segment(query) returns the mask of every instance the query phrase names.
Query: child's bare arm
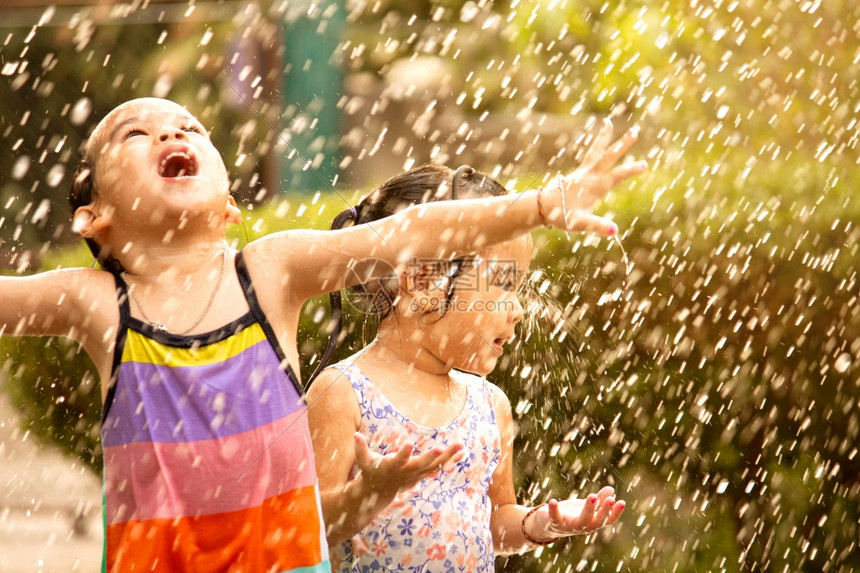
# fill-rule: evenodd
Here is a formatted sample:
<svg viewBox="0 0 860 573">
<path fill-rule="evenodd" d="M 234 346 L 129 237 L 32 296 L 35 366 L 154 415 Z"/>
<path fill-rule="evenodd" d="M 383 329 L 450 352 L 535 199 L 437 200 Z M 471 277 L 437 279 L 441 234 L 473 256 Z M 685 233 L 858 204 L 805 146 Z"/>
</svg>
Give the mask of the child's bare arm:
<svg viewBox="0 0 860 573">
<path fill-rule="evenodd" d="M 271 234 L 248 245 L 246 254 L 270 269 L 280 269 L 279 275 L 287 277 L 291 296 L 300 301 L 334 290 L 339 290 L 371 277 L 362 275 L 364 261 L 379 260 L 401 271 L 414 258 L 439 258 L 475 250 L 484 245 L 497 243 L 535 228 L 538 218 L 534 197 L 527 192 L 521 195 L 463 201 L 445 201 L 412 207 L 390 217 L 370 223 L 335 231 L 294 230 Z"/>
<path fill-rule="evenodd" d="M 79 282 L 80 269 L 53 271 L 25 277 L 0 276 L 0 328 L 4 335 L 25 336 L 54 335 L 68 336 L 74 326 L 79 326 L 83 319 L 83 314 L 77 303 L 76 286 Z"/>
<path fill-rule="evenodd" d="M 353 284 L 357 280 L 347 278 L 356 264 L 367 259 L 379 259 L 395 267 L 401 267 L 415 258 L 447 257 L 455 253 L 470 252 L 505 241 L 530 231 L 545 222 L 561 229 L 576 231 L 590 230 L 603 234 L 612 234 L 614 227 L 611 222 L 592 213 L 592 207 L 620 182 L 642 172 L 646 167 L 643 162 L 617 164 L 636 139 L 635 131 L 631 131 L 611 145 L 612 127 L 607 121 L 603 126 L 580 167 L 568 176 L 556 178 L 541 192 L 533 190 L 516 195 L 450 202 L 444 201 L 414 206 L 388 218 L 337 231 L 290 231 L 272 234 L 249 245 L 249 251 L 282 276 L 289 278 L 289 292 L 300 301 Z M 540 192 L 544 214 L 543 221 L 537 206 Z"/>
<path fill-rule="evenodd" d="M 406 445 L 385 456 L 370 452 L 366 438 L 357 432 L 360 416 L 357 400 L 350 382 L 338 370 L 328 369 L 323 371 L 315 380 L 308 392 L 308 416 L 315 454 L 327 538 L 330 545 L 337 544 L 355 535 L 392 502 L 398 492 L 413 486 L 423 478 L 437 472 L 452 461 L 457 461 L 462 446 L 458 444 L 444 449 L 438 448 L 414 456 L 411 445 Z M 362 473 L 350 480 L 350 472 L 354 464 Z"/>
<path fill-rule="evenodd" d="M 515 432 L 511 406 L 507 396 L 498 388 L 494 386 L 494 407 L 501 438 L 501 455 L 499 463 L 493 474 L 489 490 L 492 509 L 490 525 L 496 554 L 502 555 L 521 552 L 527 549 L 527 542 L 515 527 L 528 509 L 517 504 L 513 480 L 513 444 Z"/>
<path fill-rule="evenodd" d="M 514 426 L 509 402 L 502 392 L 496 388 L 495 408 L 502 441 L 502 454 L 499 466 L 494 473 L 490 488 L 490 498 L 492 503 L 491 528 L 496 554 L 520 553 L 539 546 L 534 541 L 544 544 L 565 536 L 590 533 L 617 521 L 624 509 L 624 502 L 616 502 L 613 488 L 605 487 L 596 494 L 592 494 L 583 499 L 574 497 L 561 501 L 553 499 L 548 503 L 532 508 L 520 505 L 516 501 L 513 485 L 512 459 L 514 432 Z M 526 538 L 524 531 L 530 538 Z"/>
<path fill-rule="evenodd" d="M 80 342 L 96 364 L 101 374 L 109 370 L 110 356 L 113 346 L 113 338 L 118 316 L 115 288 L 111 277 L 106 272 L 89 269 L 78 268 L 52 271 L 24 277 L 0 276 L 0 335 L 23 336 L 65 336 Z"/>
</svg>

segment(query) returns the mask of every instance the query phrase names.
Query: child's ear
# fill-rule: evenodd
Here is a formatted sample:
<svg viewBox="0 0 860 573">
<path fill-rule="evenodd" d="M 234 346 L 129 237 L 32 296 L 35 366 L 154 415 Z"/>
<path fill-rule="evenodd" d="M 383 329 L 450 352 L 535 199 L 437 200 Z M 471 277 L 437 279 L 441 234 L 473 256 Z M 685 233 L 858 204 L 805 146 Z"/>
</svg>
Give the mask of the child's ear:
<svg viewBox="0 0 860 573">
<path fill-rule="evenodd" d="M 234 198 L 232 195 L 228 195 L 228 198 L 226 206 L 225 215 L 226 222 L 232 224 L 242 224 L 241 212 L 238 207 Z"/>
<path fill-rule="evenodd" d="M 72 230 L 85 238 L 93 238 L 102 231 L 108 228 L 110 224 L 110 218 L 101 214 L 97 214 L 92 205 L 88 205 L 77 208 L 73 216 Z"/>
<path fill-rule="evenodd" d="M 421 265 L 401 274 L 401 291 L 406 293 L 411 299 L 409 307 L 422 313 L 430 312 L 436 309 L 448 297 L 444 285 L 448 281 L 439 273 L 439 269 L 427 264 Z"/>
</svg>

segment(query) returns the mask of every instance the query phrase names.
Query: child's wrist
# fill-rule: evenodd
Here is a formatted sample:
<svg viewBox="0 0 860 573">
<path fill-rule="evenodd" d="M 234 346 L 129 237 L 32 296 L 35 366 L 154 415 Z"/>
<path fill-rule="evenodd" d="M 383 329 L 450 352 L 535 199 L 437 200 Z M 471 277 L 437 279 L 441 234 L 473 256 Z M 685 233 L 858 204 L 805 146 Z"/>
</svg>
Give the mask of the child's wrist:
<svg viewBox="0 0 860 573">
<path fill-rule="evenodd" d="M 553 227 L 548 220 L 542 196 L 544 190 L 542 186 L 538 186 L 536 194 L 537 202 L 537 207 L 538 217 L 540 222 L 544 227 L 549 228 Z"/>
<path fill-rule="evenodd" d="M 534 524 L 538 519 L 540 510 L 547 506 L 546 502 L 534 507 L 524 514 L 521 524 L 521 531 L 523 536 L 528 543 L 539 546 L 547 546 L 552 544 L 559 540 L 558 536 L 547 539 L 540 539 L 546 535 L 540 526 L 541 533 L 532 535 L 528 532 L 530 524 Z"/>
<path fill-rule="evenodd" d="M 558 228 L 564 230 L 570 229 L 563 183 L 563 178 L 558 177 L 553 180 L 545 187 L 538 187 L 538 210 L 540 222 L 549 228 Z"/>
<path fill-rule="evenodd" d="M 351 482 L 354 488 L 354 495 L 363 499 L 382 499 L 391 501 L 396 497 L 397 489 L 392 490 L 390 486 L 381 480 L 376 480 L 370 479 L 366 473 L 362 472 Z"/>
</svg>

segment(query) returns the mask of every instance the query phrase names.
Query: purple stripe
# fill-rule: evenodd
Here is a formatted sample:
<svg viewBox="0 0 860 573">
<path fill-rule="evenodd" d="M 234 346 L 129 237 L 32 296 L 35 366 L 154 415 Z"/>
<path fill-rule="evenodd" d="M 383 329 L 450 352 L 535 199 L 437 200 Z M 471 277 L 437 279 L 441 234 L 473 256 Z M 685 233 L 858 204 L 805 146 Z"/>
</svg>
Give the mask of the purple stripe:
<svg viewBox="0 0 860 573">
<path fill-rule="evenodd" d="M 103 442 L 105 447 L 138 442 L 174 443 L 221 438 L 248 431 L 281 419 L 303 407 L 302 399 L 280 366 L 280 362 L 269 343 L 264 340 L 223 362 L 208 365 L 176 367 L 124 361 L 120 366 L 116 389 L 110 411 L 102 427 Z"/>
</svg>

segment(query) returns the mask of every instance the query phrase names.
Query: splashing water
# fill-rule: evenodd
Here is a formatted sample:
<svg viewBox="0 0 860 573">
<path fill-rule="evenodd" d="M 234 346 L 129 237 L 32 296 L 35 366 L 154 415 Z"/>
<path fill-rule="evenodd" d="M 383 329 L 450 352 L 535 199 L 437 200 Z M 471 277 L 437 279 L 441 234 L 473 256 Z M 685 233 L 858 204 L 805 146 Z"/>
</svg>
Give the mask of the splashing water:
<svg viewBox="0 0 860 573">
<path fill-rule="evenodd" d="M 543 242 L 524 300 L 527 311 L 511 359 L 492 375 L 510 395 L 521 428 L 516 445 L 521 500 L 539 501 L 619 481 L 615 471 L 630 483 L 630 509 L 612 531 L 537 554 L 498 560 L 499 569 L 511 571 L 858 570 L 858 452 L 860 357 L 860 232 L 857 115 L 860 99 L 856 39 L 860 10 L 855 2 L 771 2 L 772 18 L 762 17 L 760 2 L 744 1 L 689 3 L 466 2 L 462 5 L 349 2 L 343 42 L 335 54 L 347 78 L 337 104 L 344 126 L 338 157 L 344 189 L 364 189 L 402 168 L 426 162 L 466 163 L 501 178 L 575 167 L 590 134 L 579 136 L 596 116 L 611 115 L 619 131 L 634 122 L 643 127 L 634 155 L 647 158 L 653 172 L 620 188 L 607 202 L 627 234 L 604 250 L 578 239 Z M 231 167 L 236 197 L 255 202 L 277 195 L 283 186 L 276 166 L 299 134 L 310 134 L 313 153 L 296 158 L 296 172 L 321 163 L 328 141 L 313 141 L 321 119 L 303 105 L 282 100 L 288 70 L 277 61 L 285 42 L 277 28 L 306 11 L 310 30 L 331 31 L 331 11 L 319 4 L 305 11 L 280 1 L 266 7 L 217 3 L 171 4 L 143 2 L 101 11 L 64 5 L 26 13 L 3 9 L 0 49 L 4 118 L 0 128 L 0 226 L 5 266 L 20 273 L 41 261 L 50 267 L 91 262 L 51 257 L 53 247 L 70 240 L 64 194 L 88 128 L 118 98 L 161 93 L 187 103 L 199 113 Z M 42 426 L 74 406 L 65 385 L 43 382 L 68 375 L 29 371 L 49 361 L 39 344 L 8 383 L 40 390 L 23 403 L 43 405 L 28 416 Z M 262 223 L 261 209 L 248 216 L 254 233 L 297 225 L 322 227 L 344 204 L 323 213 L 288 195 L 293 208 Z M 80 444 L 98 424 L 98 411 L 42 433 Z M 302 312 L 302 355 L 311 356 L 324 314 L 314 302 Z"/>
</svg>

